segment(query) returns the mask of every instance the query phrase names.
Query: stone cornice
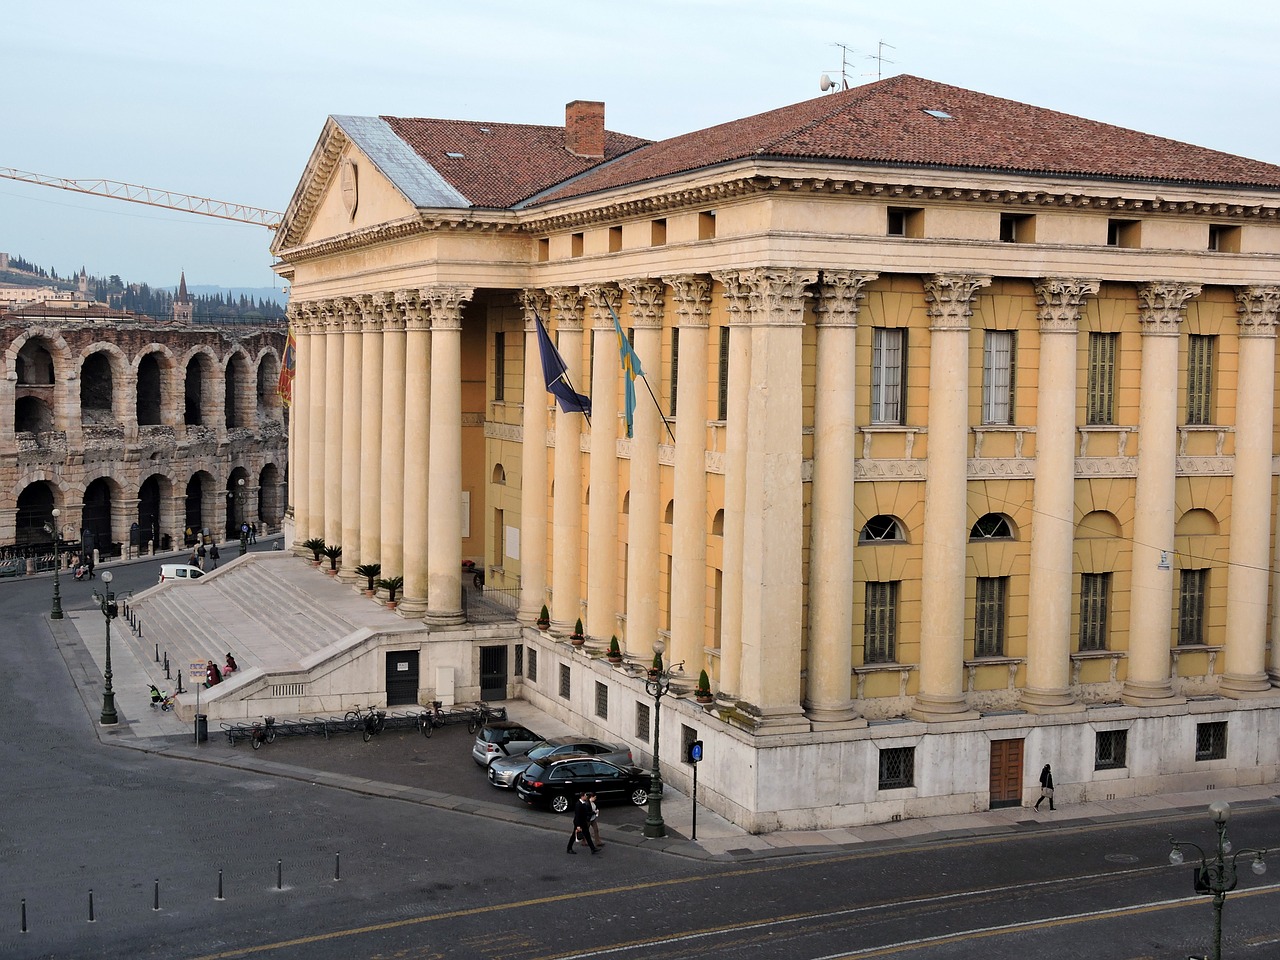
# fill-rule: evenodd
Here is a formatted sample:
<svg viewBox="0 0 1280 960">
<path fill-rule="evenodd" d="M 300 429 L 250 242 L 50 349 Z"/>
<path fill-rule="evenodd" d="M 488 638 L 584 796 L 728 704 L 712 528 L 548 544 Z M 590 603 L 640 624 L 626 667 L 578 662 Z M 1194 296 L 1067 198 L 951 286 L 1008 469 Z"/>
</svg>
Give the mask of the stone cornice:
<svg viewBox="0 0 1280 960">
<path fill-rule="evenodd" d="M 630 278 L 619 281 L 619 285 L 627 294 L 633 325 L 638 328 L 661 328 L 665 288 L 662 283 L 646 278 Z"/>
<path fill-rule="evenodd" d="M 924 290 L 928 317 L 930 321 L 930 329 L 934 331 L 969 331 L 969 318 L 972 314 L 972 301 L 977 292 L 991 283 L 991 277 L 966 275 L 934 275 L 924 279 Z"/>
<path fill-rule="evenodd" d="M 1082 309 L 1087 298 L 1097 294 L 1101 281 L 1075 278 L 1044 278 L 1035 283 L 1040 333 L 1060 333 L 1073 334 L 1077 332 Z"/>
<path fill-rule="evenodd" d="M 1236 294 L 1238 316 L 1239 336 L 1243 338 L 1248 337 L 1275 339 L 1276 335 L 1277 314 L 1280 309 L 1280 286 L 1250 286 L 1237 289 Z"/>
<path fill-rule="evenodd" d="M 1139 284 L 1136 288 L 1140 306 L 1139 320 L 1142 336 L 1179 336 L 1179 327 L 1185 316 L 1187 302 L 1201 292 L 1201 285 L 1169 281 L 1157 281 Z"/>
<path fill-rule="evenodd" d="M 815 307 L 817 327 L 837 327 L 856 328 L 861 301 L 865 299 L 864 286 L 879 277 L 876 273 L 855 273 L 851 271 L 825 269 L 821 272 Z"/>
</svg>

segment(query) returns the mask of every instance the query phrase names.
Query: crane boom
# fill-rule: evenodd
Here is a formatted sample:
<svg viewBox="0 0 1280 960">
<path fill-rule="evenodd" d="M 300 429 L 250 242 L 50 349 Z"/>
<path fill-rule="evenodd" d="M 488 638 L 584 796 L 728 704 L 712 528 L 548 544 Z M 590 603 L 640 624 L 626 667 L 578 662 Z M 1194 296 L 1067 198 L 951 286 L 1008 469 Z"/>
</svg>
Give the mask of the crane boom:
<svg viewBox="0 0 1280 960">
<path fill-rule="evenodd" d="M 8 167 L 0 167 L 0 177 L 97 196 L 109 197 L 142 204 L 178 210 L 221 219 L 262 225 L 271 230 L 276 230 L 284 216 L 279 212 L 250 206 L 105 179 L 68 179 L 23 171 Z"/>
</svg>

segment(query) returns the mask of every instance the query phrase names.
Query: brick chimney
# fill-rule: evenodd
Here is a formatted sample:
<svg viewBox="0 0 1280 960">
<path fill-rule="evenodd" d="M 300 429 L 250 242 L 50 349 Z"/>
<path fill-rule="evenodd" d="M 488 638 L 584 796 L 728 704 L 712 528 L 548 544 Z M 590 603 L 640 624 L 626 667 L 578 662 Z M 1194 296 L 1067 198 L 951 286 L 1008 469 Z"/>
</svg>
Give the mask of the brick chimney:
<svg viewBox="0 0 1280 960">
<path fill-rule="evenodd" d="M 566 138 L 566 148 L 574 155 L 587 158 L 602 159 L 605 154 L 604 102 L 576 100 L 566 104 L 565 134 Z"/>
</svg>

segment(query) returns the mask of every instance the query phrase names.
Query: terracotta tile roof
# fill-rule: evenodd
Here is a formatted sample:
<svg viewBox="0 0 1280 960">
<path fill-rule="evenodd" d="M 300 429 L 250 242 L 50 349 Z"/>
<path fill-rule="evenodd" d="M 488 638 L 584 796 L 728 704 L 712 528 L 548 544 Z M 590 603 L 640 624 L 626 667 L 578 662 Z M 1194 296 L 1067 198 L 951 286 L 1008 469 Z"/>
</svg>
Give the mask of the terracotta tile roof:
<svg viewBox="0 0 1280 960">
<path fill-rule="evenodd" d="M 652 141 L 606 130 L 605 161 L 575 156 L 566 150 L 564 127 L 448 120 L 382 117 L 415 152 L 476 207 L 508 208 L 540 191 L 578 175 L 598 164 L 618 157 Z"/>
<path fill-rule="evenodd" d="M 532 205 L 668 176 L 754 156 L 847 161 L 910 166 L 960 168 L 1115 179 L 1280 188 L 1280 167 L 1257 161 L 907 75 L 901 75 L 648 145 L 535 199 Z M 930 116 L 926 110 L 943 111 L 949 118 Z"/>
</svg>

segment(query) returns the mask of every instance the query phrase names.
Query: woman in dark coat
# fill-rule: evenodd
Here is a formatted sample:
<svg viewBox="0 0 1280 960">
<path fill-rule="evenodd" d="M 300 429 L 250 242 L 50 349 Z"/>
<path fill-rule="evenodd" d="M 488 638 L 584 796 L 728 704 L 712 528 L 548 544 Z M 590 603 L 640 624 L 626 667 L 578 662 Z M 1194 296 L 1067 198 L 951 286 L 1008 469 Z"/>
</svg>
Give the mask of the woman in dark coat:
<svg viewBox="0 0 1280 960">
<path fill-rule="evenodd" d="M 1038 811 L 1040 804 L 1046 799 L 1048 799 L 1050 812 L 1054 810 L 1054 792 L 1053 779 L 1050 766 L 1049 764 L 1045 764 L 1041 772 L 1039 779 L 1041 786 L 1041 794 L 1033 808 Z"/>
</svg>

